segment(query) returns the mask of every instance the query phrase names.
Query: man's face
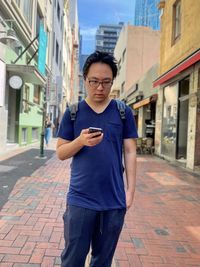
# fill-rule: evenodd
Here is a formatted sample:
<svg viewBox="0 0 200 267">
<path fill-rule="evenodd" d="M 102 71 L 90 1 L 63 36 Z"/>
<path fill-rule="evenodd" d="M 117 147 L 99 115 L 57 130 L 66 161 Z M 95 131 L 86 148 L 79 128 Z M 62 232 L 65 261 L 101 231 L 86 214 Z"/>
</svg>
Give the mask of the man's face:
<svg viewBox="0 0 200 267">
<path fill-rule="evenodd" d="M 113 80 L 113 77 L 112 70 L 109 65 L 108 65 L 104 63 L 94 63 L 90 66 L 85 82 L 85 87 L 86 87 L 89 99 L 93 101 L 98 103 L 103 102 L 108 98 L 111 88 Z"/>
</svg>

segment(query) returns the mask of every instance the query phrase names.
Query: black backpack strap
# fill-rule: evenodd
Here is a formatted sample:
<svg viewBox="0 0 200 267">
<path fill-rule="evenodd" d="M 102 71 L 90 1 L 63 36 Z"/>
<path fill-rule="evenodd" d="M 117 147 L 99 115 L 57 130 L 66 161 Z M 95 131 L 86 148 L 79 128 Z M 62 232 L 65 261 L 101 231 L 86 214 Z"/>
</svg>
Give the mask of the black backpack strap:
<svg viewBox="0 0 200 267">
<path fill-rule="evenodd" d="M 117 107 L 119 111 L 121 119 L 124 120 L 126 118 L 125 113 L 126 105 L 123 101 L 116 99 Z"/>
<path fill-rule="evenodd" d="M 78 110 L 78 103 L 79 102 L 75 103 L 69 106 L 69 110 L 71 119 L 73 121 L 75 121 L 77 112 Z"/>
</svg>

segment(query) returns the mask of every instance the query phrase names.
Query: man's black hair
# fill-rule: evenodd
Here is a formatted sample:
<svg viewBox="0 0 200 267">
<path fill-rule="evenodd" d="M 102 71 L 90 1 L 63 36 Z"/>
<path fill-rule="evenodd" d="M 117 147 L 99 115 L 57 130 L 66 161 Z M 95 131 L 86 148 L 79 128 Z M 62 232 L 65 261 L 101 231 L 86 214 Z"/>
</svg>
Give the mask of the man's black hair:
<svg viewBox="0 0 200 267">
<path fill-rule="evenodd" d="M 85 80 L 89 71 L 90 66 L 94 63 L 104 63 L 110 66 L 113 76 L 113 80 L 116 77 L 118 69 L 117 66 L 117 62 L 113 55 L 110 54 L 106 52 L 95 51 L 95 52 L 90 55 L 89 56 L 86 60 L 86 61 L 83 67 L 83 76 Z"/>
</svg>

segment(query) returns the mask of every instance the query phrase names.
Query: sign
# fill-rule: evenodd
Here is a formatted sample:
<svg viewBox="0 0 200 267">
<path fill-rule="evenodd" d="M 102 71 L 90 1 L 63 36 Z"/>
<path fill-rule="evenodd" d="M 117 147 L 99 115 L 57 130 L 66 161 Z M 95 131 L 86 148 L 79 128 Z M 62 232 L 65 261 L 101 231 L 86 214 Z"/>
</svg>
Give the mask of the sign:
<svg viewBox="0 0 200 267">
<path fill-rule="evenodd" d="M 44 32 L 44 28 L 43 24 L 40 24 L 39 37 L 39 44 L 38 61 L 38 69 L 42 75 L 45 75 L 45 70 L 46 58 L 47 42 L 47 35 L 45 31 Z"/>
<path fill-rule="evenodd" d="M 17 75 L 14 75 L 10 77 L 9 82 L 10 87 L 17 90 L 20 89 L 21 89 L 22 85 L 23 85 L 23 81 L 21 77 Z"/>
<path fill-rule="evenodd" d="M 0 106 L 4 106 L 5 104 L 5 92 L 6 76 L 6 64 L 2 61 L 0 59 Z"/>
</svg>

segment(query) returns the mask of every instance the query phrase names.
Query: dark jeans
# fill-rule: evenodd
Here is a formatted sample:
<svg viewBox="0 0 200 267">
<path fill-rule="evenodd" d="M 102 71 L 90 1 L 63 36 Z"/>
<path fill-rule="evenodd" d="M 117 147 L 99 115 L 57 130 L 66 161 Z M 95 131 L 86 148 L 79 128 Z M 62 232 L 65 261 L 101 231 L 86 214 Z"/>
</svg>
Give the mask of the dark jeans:
<svg viewBox="0 0 200 267">
<path fill-rule="evenodd" d="M 61 258 L 61 267 L 84 267 L 85 263 L 86 257 L 89 251 L 91 244 L 92 251 L 92 255 L 90 265 L 90 267 L 110 267 L 112 263 L 112 260 L 118 240 L 123 225 L 126 209 L 120 209 L 105 211 L 101 211 L 101 212 L 79 207 L 71 205 L 67 207 L 66 211 L 63 216 L 64 222 L 64 229 L 65 247 L 62 253 Z"/>
</svg>

